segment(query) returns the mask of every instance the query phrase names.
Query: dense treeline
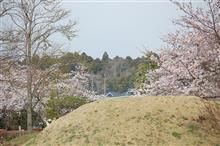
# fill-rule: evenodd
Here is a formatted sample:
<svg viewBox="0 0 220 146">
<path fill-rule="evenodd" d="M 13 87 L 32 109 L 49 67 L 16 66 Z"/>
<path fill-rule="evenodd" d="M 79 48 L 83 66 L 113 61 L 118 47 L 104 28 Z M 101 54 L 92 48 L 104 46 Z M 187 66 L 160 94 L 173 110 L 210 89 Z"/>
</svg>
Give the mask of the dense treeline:
<svg viewBox="0 0 220 146">
<path fill-rule="evenodd" d="M 145 57 L 138 58 L 134 59 L 129 56 L 124 58 L 117 56 L 111 59 L 106 51 L 101 58 L 93 58 L 85 53 L 80 53 L 76 52 L 72 53 L 68 52 L 58 56 L 44 54 L 40 56 L 34 56 L 32 62 L 38 67 L 43 70 L 48 68 L 54 65 L 59 65 L 60 69 L 63 73 L 68 73 L 76 69 L 79 64 L 85 66 L 87 71 L 90 75 L 90 85 L 88 86 L 89 90 L 95 91 L 99 94 L 106 92 L 116 92 L 120 94 L 127 91 L 128 89 L 133 88 L 140 82 L 145 79 L 145 72 L 147 68 L 148 63 L 149 63 Z M 25 63 L 25 60 L 20 63 Z"/>
</svg>

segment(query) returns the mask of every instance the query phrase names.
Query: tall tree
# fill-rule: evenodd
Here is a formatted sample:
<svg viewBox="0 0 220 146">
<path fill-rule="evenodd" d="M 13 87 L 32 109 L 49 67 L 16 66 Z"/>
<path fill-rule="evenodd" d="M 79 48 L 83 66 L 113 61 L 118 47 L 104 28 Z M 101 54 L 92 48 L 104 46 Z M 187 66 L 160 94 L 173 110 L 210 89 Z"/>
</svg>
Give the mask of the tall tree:
<svg viewBox="0 0 220 146">
<path fill-rule="evenodd" d="M 16 48 L 13 54 L 19 56 L 19 59 L 23 59 L 27 62 L 25 64 L 27 69 L 25 74 L 27 79 L 26 87 L 27 91 L 27 127 L 29 132 L 32 131 L 32 102 L 34 97 L 33 92 L 34 85 L 33 80 L 34 71 L 35 67 L 33 66 L 32 59 L 36 54 L 40 54 L 44 51 L 48 51 L 50 49 L 54 49 L 53 42 L 51 39 L 52 35 L 59 33 L 63 34 L 67 39 L 72 39 L 75 35 L 75 31 L 74 29 L 75 23 L 67 20 L 68 15 L 69 16 L 70 12 L 65 10 L 61 8 L 61 2 L 58 0 L 14 0 L 9 4 L 12 5 L 11 9 L 7 12 L 7 16 L 10 20 L 11 25 L 10 29 L 5 29 L 1 35 L 3 36 L 9 33 L 16 37 L 16 39 L 13 37 L 9 37 L 5 42 L 9 46 L 16 45 Z"/>
<path fill-rule="evenodd" d="M 109 60 L 109 56 L 107 52 L 104 52 L 103 56 L 102 57 L 102 62 L 107 63 Z"/>
</svg>

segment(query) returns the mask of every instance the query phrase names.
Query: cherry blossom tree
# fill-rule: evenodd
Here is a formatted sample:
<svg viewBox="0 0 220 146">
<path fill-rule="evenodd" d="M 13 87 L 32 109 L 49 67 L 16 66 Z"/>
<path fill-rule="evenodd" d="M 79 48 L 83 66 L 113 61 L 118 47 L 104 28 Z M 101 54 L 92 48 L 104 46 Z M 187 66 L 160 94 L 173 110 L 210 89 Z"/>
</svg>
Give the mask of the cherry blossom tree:
<svg viewBox="0 0 220 146">
<path fill-rule="evenodd" d="M 88 85 L 89 83 L 90 74 L 87 73 L 82 65 L 77 66 L 75 70 L 69 73 L 62 74 L 59 69 L 59 65 L 57 64 L 45 70 L 36 69 L 34 70 L 32 86 L 33 86 L 32 93 L 35 98 L 32 100 L 33 110 L 39 114 L 43 120 L 47 123 L 45 112 L 45 107 L 47 103 L 51 96 L 51 92 L 56 94 L 53 94 L 53 98 L 57 98 L 61 99 L 69 96 L 84 97 L 91 101 L 106 97 L 104 96 L 98 95 L 94 92 L 87 89 L 89 89 Z M 27 106 L 27 90 L 26 86 L 27 80 L 25 73 L 27 70 L 26 66 L 17 64 L 10 68 L 10 72 L 8 75 L 0 74 L 0 78 L 1 82 L 0 87 L 0 109 L 3 109 L 15 111 L 19 111 L 23 109 Z"/>
<path fill-rule="evenodd" d="M 26 87 L 27 81 L 25 74 L 27 72 L 27 68 L 28 67 L 17 64 L 9 68 L 11 69 L 7 72 L 2 72 L 0 75 L 0 79 L 1 83 L 0 88 L 0 99 L 1 101 L 0 106 L 0 110 L 4 107 L 9 110 L 19 111 L 27 106 L 27 91 Z M 33 74 L 33 78 L 32 87 L 33 85 L 32 93 L 35 98 L 33 100 L 33 110 L 37 110 L 37 111 L 41 110 L 49 91 L 50 91 L 49 86 L 58 75 L 59 77 L 59 72 L 57 68 L 55 67 L 51 67 L 46 70 L 42 70 L 36 69 L 32 71 L 36 72 Z M 8 74 L 3 74 L 6 73 Z"/>
<path fill-rule="evenodd" d="M 145 88 L 144 89 L 146 94 L 159 95 L 194 95 L 204 97 L 215 97 L 220 95 L 220 14 L 219 1 L 215 0 L 213 1 L 205 1 L 206 7 L 198 8 L 199 7 L 194 8 L 192 3 L 184 3 L 174 2 L 180 9 L 185 15 L 184 15 L 173 22 L 179 26 L 179 31 L 168 35 L 164 40 L 168 44 L 168 48 L 162 49 L 159 55 L 159 58 L 153 58 L 159 64 L 160 68 L 147 73 L 148 80 L 145 84 Z"/>
<path fill-rule="evenodd" d="M 3 15 L 5 15 L 3 20 L 7 19 L 11 25 L 7 25 L 3 28 L 0 28 L 0 39 L 2 46 L 1 50 L 4 54 L 0 56 L 2 61 L 2 57 L 6 65 L 6 69 L 9 65 L 9 59 L 13 59 L 10 62 L 14 63 L 21 59 L 25 60 L 26 70 L 25 74 L 27 79 L 26 81 L 27 95 L 27 125 L 29 133 L 32 129 L 32 101 L 36 98 L 32 92 L 35 91 L 33 85 L 35 71 L 35 67 L 32 62 L 32 58 L 37 54 L 40 54 L 48 49 L 55 50 L 57 45 L 51 40 L 51 36 L 55 34 L 60 33 L 68 39 L 72 39 L 75 35 L 75 23 L 67 19 L 70 13 L 70 12 L 65 10 L 61 8 L 61 1 L 57 0 L 12 0 L 8 1 L 4 0 L 0 3 L 2 3 L 0 13 Z M 6 13 L 5 10 L 9 8 L 11 9 Z M 10 55 L 7 54 L 10 53 Z"/>
<path fill-rule="evenodd" d="M 207 1 L 205 0 L 203 7 L 194 7 L 192 3 L 181 3 L 177 1 L 172 2 L 185 14 L 173 22 L 178 25 L 178 31 L 167 35 L 164 40 L 169 45 L 161 51 L 158 57 L 151 53 L 146 54 L 152 57 L 150 58 L 159 65 L 158 69 L 149 71 L 146 73 L 147 79 L 145 83 L 143 83 L 144 87 L 141 92 L 150 95 L 193 95 L 205 98 L 206 99 L 220 97 L 220 0 Z M 202 100 L 204 105 L 201 109 L 202 115 L 209 119 L 209 124 L 213 126 L 219 133 L 220 129 L 220 109 L 218 103 Z"/>
</svg>

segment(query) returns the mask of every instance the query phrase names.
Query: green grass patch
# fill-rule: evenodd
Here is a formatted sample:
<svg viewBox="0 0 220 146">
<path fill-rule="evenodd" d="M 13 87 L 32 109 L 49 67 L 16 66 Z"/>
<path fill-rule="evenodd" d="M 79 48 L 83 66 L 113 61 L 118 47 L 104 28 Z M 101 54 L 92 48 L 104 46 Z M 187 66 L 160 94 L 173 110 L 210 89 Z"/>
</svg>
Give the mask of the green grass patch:
<svg viewBox="0 0 220 146">
<path fill-rule="evenodd" d="M 198 132 L 199 128 L 198 124 L 193 123 L 189 123 L 188 125 L 187 123 L 187 127 L 186 125 L 188 132 L 189 132 L 194 134 Z"/>
<path fill-rule="evenodd" d="M 172 132 L 172 134 L 175 138 L 180 139 L 181 139 L 181 135 L 183 135 L 177 132 Z"/>
</svg>

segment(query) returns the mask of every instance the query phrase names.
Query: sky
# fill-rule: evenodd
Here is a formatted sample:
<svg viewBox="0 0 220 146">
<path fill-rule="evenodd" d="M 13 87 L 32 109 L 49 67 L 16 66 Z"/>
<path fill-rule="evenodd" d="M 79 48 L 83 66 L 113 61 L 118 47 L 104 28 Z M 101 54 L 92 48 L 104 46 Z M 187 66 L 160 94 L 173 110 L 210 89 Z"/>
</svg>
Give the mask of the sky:
<svg viewBox="0 0 220 146">
<path fill-rule="evenodd" d="M 76 51 L 85 52 L 89 55 L 93 57 L 101 57 L 104 52 L 108 52 L 109 56 L 113 57 L 117 55 L 123 57 L 130 56 L 134 58 L 142 56 L 145 49 L 150 50 L 157 50 L 165 45 L 161 39 L 163 36 L 164 38 L 167 33 L 175 31 L 175 27 L 171 21 L 176 18 L 180 15 L 180 11 L 177 10 L 176 6 L 167 0 L 148 0 L 142 1 L 122 0 L 118 1 L 110 0 L 89 0 L 85 1 L 81 0 L 63 0 L 62 4 L 64 8 L 70 10 L 72 13 L 69 19 L 76 21 L 77 23 L 76 29 L 78 30 L 77 35 L 79 35 L 70 42 L 65 42 L 64 48 L 69 51 Z"/>
</svg>

